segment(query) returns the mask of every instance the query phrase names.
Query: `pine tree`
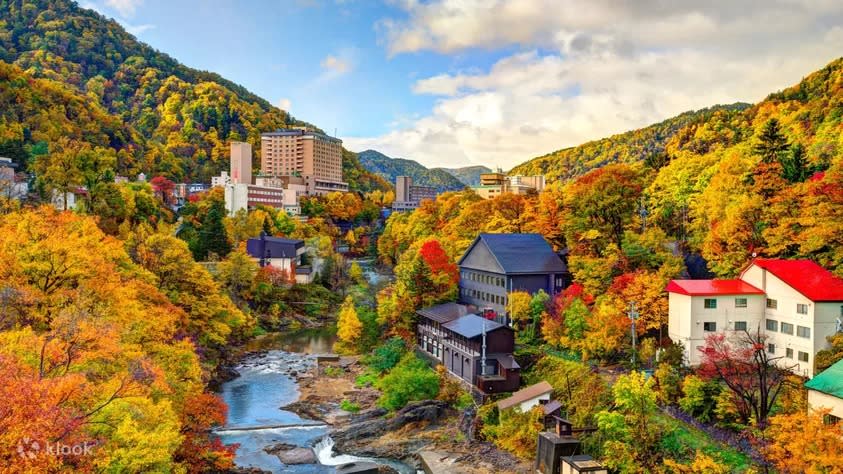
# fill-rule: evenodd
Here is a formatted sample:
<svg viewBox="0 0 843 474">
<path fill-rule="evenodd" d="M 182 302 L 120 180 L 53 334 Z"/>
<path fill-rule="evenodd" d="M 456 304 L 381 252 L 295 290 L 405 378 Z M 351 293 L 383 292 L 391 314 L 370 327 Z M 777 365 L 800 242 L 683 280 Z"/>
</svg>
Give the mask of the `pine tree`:
<svg viewBox="0 0 843 474">
<path fill-rule="evenodd" d="M 758 142 L 753 147 L 753 152 L 760 157 L 763 163 L 772 163 L 781 160 L 781 154 L 790 147 L 786 137 L 782 134 L 780 124 L 778 120 L 774 118 L 767 121 L 758 137 Z"/>
<path fill-rule="evenodd" d="M 352 347 L 361 335 L 363 326 L 358 316 L 353 300 L 351 296 L 347 296 L 341 307 L 338 317 L 337 325 L 338 331 L 337 335 L 340 342 L 346 345 L 346 347 Z"/>
<path fill-rule="evenodd" d="M 783 177 L 791 183 L 798 182 L 802 182 L 808 177 L 809 171 L 807 165 L 806 154 L 804 148 L 801 144 L 798 143 L 791 146 L 789 155 L 782 161 L 783 171 Z"/>
<path fill-rule="evenodd" d="M 227 236 L 223 220 L 225 214 L 224 205 L 221 201 L 216 201 L 210 207 L 202 222 L 202 226 L 199 232 L 199 241 L 197 247 L 196 256 L 197 260 L 206 260 L 210 254 L 215 254 L 218 258 L 223 258 L 229 254 L 232 248 Z"/>
</svg>

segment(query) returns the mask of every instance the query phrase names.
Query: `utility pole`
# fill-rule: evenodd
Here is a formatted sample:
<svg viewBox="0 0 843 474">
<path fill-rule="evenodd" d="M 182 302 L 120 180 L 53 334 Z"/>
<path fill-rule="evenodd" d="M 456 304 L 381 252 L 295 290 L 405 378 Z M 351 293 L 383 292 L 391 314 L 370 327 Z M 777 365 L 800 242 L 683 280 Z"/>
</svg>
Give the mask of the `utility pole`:
<svg viewBox="0 0 843 474">
<path fill-rule="evenodd" d="M 636 304 L 633 300 L 630 304 L 629 310 L 627 314 L 629 319 L 631 320 L 631 327 L 632 349 L 631 362 L 634 368 L 636 360 L 636 321 L 640 314 L 636 310 Z"/>
<path fill-rule="evenodd" d="M 481 364 L 481 375 L 484 376 L 486 375 L 486 352 L 487 348 L 486 337 L 486 319 L 484 318 L 482 322 L 482 341 Z"/>
</svg>

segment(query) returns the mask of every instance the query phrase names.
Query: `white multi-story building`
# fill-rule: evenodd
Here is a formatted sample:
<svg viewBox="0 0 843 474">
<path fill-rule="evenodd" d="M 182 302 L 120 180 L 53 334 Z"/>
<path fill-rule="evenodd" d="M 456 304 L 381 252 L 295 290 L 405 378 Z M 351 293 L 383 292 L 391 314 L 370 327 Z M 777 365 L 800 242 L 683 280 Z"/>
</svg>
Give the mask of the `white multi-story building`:
<svg viewBox="0 0 843 474">
<path fill-rule="evenodd" d="M 784 366 L 791 367 L 794 372 L 807 377 L 814 376 L 814 355 L 828 346 L 827 337 L 843 330 L 843 281 L 811 260 L 756 259 L 734 280 L 672 280 L 667 287 L 669 294 L 669 334 L 672 340 L 684 345 L 686 359 L 692 366 L 700 363 L 700 348 L 704 346 L 706 336 L 712 333 L 748 330 L 754 332 L 759 329 L 766 336 L 767 352 Z"/>
</svg>

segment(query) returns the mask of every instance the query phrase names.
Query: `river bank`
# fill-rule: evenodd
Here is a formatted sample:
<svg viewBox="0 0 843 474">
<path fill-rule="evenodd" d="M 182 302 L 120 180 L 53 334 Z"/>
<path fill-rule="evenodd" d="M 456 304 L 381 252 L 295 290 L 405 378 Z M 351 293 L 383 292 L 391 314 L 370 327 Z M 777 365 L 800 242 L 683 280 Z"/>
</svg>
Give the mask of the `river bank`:
<svg viewBox="0 0 843 474">
<path fill-rule="evenodd" d="M 422 465 L 421 458 L 426 457 L 447 466 L 446 472 L 457 474 L 478 474 L 492 473 L 511 474 L 531 472 L 531 464 L 499 450 L 489 443 L 470 439 L 473 420 L 473 410 L 467 413 L 455 410 L 442 401 L 432 400 L 411 403 L 403 409 L 391 414 L 375 405 L 381 393 L 372 387 L 357 387 L 354 382 L 365 369 L 357 357 L 342 357 L 338 361 L 321 364 L 319 370 L 297 376 L 300 394 L 299 400 L 284 407 L 304 418 L 322 422 L 329 426 L 334 446 L 339 451 L 357 456 L 396 459 L 420 469 Z M 360 410 L 354 413 L 340 409 L 344 402 Z"/>
</svg>

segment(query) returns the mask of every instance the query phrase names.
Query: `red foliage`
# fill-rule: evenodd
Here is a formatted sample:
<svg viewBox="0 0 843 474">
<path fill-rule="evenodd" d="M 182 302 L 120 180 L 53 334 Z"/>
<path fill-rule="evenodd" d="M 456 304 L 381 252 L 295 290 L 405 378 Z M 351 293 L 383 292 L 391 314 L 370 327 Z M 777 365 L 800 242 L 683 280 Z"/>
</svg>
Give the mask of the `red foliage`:
<svg viewBox="0 0 843 474">
<path fill-rule="evenodd" d="M 617 294 L 622 294 L 625 289 L 633 282 L 638 275 L 637 273 L 625 273 L 616 277 L 615 277 L 609 289 L 609 292 Z"/>
<path fill-rule="evenodd" d="M 286 270 L 271 265 L 267 265 L 260 268 L 256 274 L 255 281 L 259 283 L 268 283 L 274 286 L 281 286 L 287 284 L 295 283 L 295 277 L 294 273 L 292 274 Z"/>
<path fill-rule="evenodd" d="M 459 276 L 459 271 L 457 265 L 451 261 L 438 241 L 434 239 L 425 242 L 419 250 L 419 254 L 425 263 L 434 275 L 439 275 L 444 274 L 449 276 L 452 282 L 457 283 Z"/>
<path fill-rule="evenodd" d="M 552 303 L 550 316 L 553 318 L 558 319 L 570 305 L 574 301 L 579 298 L 588 306 L 592 305 L 594 301 L 594 296 L 589 294 L 585 293 L 583 284 L 578 283 L 573 283 L 562 292 L 557 294 L 554 298 Z"/>
<path fill-rule="evenodd" d="M 189 473 L 217 472 L 224 471 L 233 467 L 233 461 L 237 445 L 223 445 L 219 439 L 209 434 L 212 428 L 223 425 L 226 420 L 227 406 L 218 396 L 205 392 L 186 399 L 182 412 L 182 433 L 185 439 L 176 454 L 177 459 L 186 464 Z"/>
</svg>

